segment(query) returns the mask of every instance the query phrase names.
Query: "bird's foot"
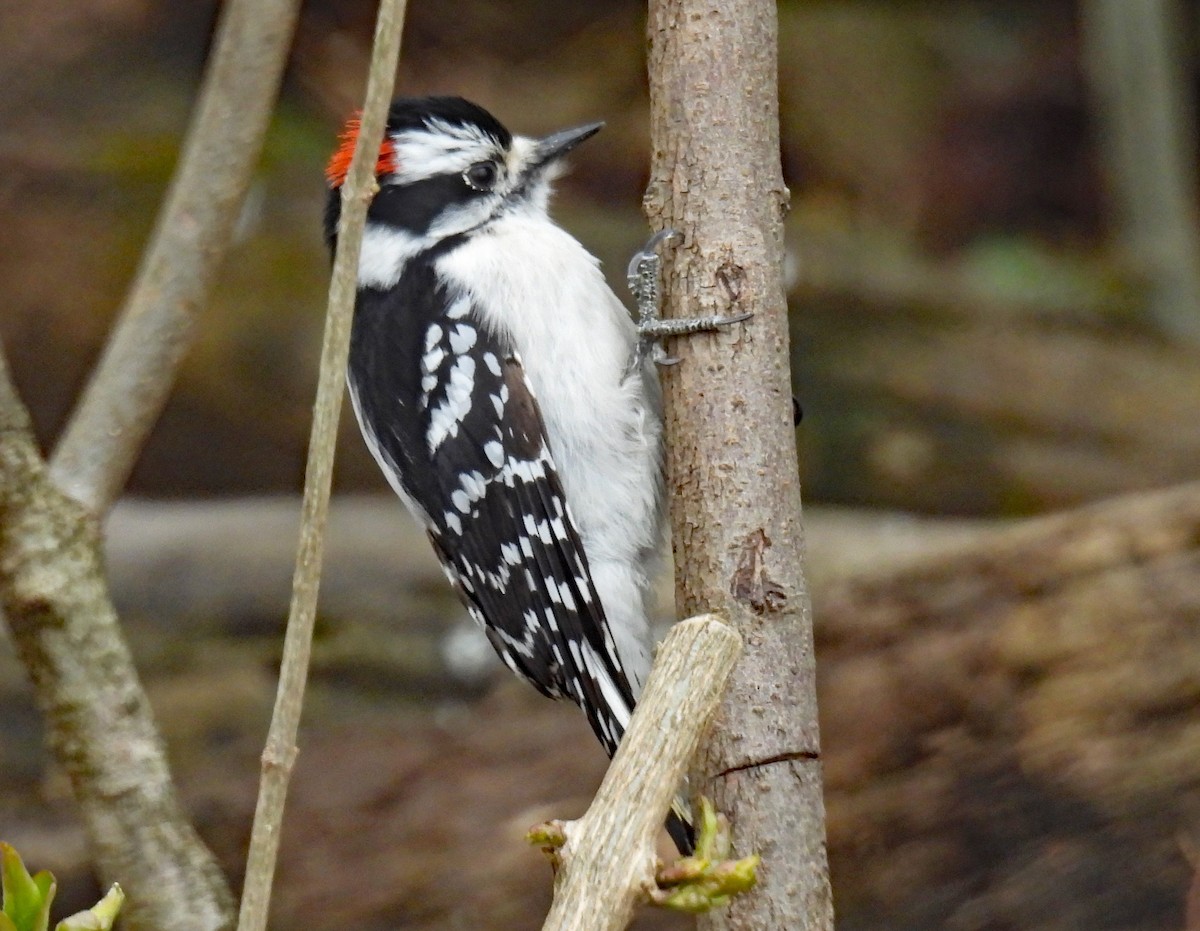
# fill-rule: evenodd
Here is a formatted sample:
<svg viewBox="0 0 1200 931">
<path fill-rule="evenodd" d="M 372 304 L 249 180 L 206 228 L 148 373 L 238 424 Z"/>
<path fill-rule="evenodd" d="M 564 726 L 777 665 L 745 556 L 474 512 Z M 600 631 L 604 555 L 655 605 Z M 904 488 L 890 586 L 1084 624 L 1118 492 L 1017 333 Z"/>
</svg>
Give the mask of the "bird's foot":
<svg viewBox="0 0 1200 931">
<path fill-rule="evenodd" d="M 728 820 L 723 815 L 716 813 L 710 801 L 702 796 L 695 853 L 668 866 L 660 866 L 656 874 L 656 889 L 649 894 L 651 903 L 660 907 L 697 914 L 725 905 L 732 896 L 747 891 L 755 885 L 760 857 L 756 855 L 736 860 L 730 859 L 731 845 Z"/>
<path fill-rule="evenodd" d="M 681 360 L 669 355 L 663 343 L 665 338 L 715 330 L 749 319 L 753 314 L 718 315 L 696 318 L 662 319 L 661 313 L 660 264 L 659 246 L 682 238 L 678 232 L 668 228 L 654 234 L 632 258 L 627 271 L 628 286 L 635 300 L 639 341 L 629 368 L 636 370 L 648 356 L 661 365 L 672 365 Z"/>
</svg>

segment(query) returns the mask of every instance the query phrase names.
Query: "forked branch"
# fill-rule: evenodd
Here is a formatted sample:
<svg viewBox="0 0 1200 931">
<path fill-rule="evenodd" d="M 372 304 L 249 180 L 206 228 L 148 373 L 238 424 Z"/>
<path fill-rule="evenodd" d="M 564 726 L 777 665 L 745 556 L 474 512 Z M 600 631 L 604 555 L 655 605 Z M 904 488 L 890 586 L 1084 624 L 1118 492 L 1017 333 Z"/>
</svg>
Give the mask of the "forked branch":
<svg viewBox="0 0 1200 931">
<path fill-rule="evenodd" d="M 255 170 L 278 91 L 300 5 L 299 0 L 233 0 L 225 4 L 216 41 L 176 173 L 136 278 L 99 363 L 51 459 L 50 474 L 55 484 L 99 518 L 107 511 L 120 492 L 169 395 L 184 356 L 194 341 L 197 318 L 232 240 L 234 229 Z"/>
<path fill-rule="evenodd" d="M 578 821 L 552 824 L 561 831 L 561 844 L 554 843 L 559 864 L 553 904 L 542 931 L 619 931 L 627 926 L 637 903 L 647 900 L 656 889 L 655 838 L 703 734 L 724 693 L 726 680 L 742 650 L 739 635 L 716 616 L 706 615 L 677 623 L 663 643 L 625 736 L 587 813 Z"/>
</svg>

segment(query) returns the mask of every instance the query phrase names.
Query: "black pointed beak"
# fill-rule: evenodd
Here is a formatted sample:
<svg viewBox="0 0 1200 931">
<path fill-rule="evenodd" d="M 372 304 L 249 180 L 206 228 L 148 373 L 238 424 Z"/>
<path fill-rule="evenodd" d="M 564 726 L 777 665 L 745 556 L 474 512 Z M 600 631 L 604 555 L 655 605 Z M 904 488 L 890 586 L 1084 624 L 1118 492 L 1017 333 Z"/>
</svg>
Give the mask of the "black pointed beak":
<svg viewBox="0 0 1200 931">
<path fill-rule="evenodd" d="M 540 139 L 536 143 L 529 168 L 536 169 L 548 165 L 564 156 L 584 141 L 599 132 L 604 126 L 604 122 L 597 122 L 558 132 Z"/>
</svg>

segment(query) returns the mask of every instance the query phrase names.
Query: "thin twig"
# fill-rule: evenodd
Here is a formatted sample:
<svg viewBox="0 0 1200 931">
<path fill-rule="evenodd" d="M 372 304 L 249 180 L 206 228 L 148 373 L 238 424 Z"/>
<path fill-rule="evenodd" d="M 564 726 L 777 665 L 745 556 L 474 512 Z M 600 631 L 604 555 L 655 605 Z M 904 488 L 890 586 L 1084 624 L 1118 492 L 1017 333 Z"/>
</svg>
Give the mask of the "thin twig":
<svg viewBox="0 0 1200 931">
<path fill-rule="evenodd" d="M 741 638 L 717 616 L 705 615 L 676 624 L 661 646 L 644 691 L 619 748 L 592 803 L 582 819 L 561 826 L 567 840 L 558 852 L 560 867 L 556 879 L 554 901 L 542 931 L 618 931 L 628 925 L 635 905 L 655 886 L 654 839 L 710 719 L 719 704 L 727 678 L 741 652 Z"/>
<path fill-rule="evenodd" d="M 278 91 L 300 4 L 299 0 L 231 0 L 224 7 L 218 36 L 174 180 L 118 323 L 51 460 L 51 480 L 95 516 L 103 515 L 119 494 L 148 435 L 167 400 L 182 359 L 194 340 L 196 319 L 232 239 L 234 228 L 255 169 Z"/>
<path fill-rule="evenodd" d="M 288 784 L 297 750 L 295 743 L 304 695 L 322 563 L 336 436 L 343 394 L 362 234 L 367 208 L 376 188 L 375 168 L 398 63 L 406 0 L 381 0 L 366 95 L 356 149 L 342 193 L 342 205 L 309 449 L 302 517 L 291 604 L 275 707 L 262 762 L 263 771 L 250 845 L 238 931 L 260 931 L 265 928 Z"/>
</svg>

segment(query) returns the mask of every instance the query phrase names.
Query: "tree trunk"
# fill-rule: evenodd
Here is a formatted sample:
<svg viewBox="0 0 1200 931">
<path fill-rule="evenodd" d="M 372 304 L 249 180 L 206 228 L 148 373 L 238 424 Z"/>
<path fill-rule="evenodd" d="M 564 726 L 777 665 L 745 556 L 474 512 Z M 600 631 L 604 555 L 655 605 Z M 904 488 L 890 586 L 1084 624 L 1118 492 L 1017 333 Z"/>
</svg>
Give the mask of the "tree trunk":
<svg viewBox="0 0 1200 931">
<path fill-rule="evenodd" d="M 129 896 L 124 920 L 132 930 L 215 931 L 231 927 L 232 897 L 215 860 L 196 835 L 177 800 L 151 710 L 118 625 L 105 582 L 99 522 L 51 482 L 0 352 L 0 605 L 17 651 L 32 680 L 45 716 L 55 758 L 69 778 L 104 883 L 121 882 Z"/>
<path fill-rule="evenodd" d="M 645 206 L 653 227 L 673 227 L 683 234 L 682 244 L 667 253 L 665 284 L 669 317 L 754 312 L 754 318 L 719 335 L 694 337 L 671 348 L 684 361 L 664 374 L 677 611 L 684 616 L 710 611 L 724 615 L 741 632 L 746 647 L 707 745 L 701 748 L 691 788 L 709 795 L 732 820 L 736 855 L 762 854 L 759 888 L 700 922 L 709 929 L 825 929 L 833 923 L 826 859 L 810 606 L 802 569 L 803 541 L 789 374 L 786 308 L 781 276 L 782 222 L 787 203 L 779 157 L 775 7 L 767 0 L 652 0 L 649 14 L 652 170 Z"/>
<path fill-rule="evenodd" d="M 51 747 L 71 782 L 99 869 L 107 882 L 120 881 L 130 894 L 122 923 L 141 931 L 212 931 L 232 925 L 232 895 L 214 859 L 198 838 L 177 801 L 160 738 L 109 597 L 104 572 L 100 522 L 119 493 L 165 401 L 195 329 L 195 318 L 230 242 L 273 109 L 299 7 L 299 0 L 231 0 L 225 7 L 182 159 L 138 278 L 107 348 L 50 464 L 43 461 L 5 362 L 0 356 L 0 606 L 46 715 Z"/>
</svg>

